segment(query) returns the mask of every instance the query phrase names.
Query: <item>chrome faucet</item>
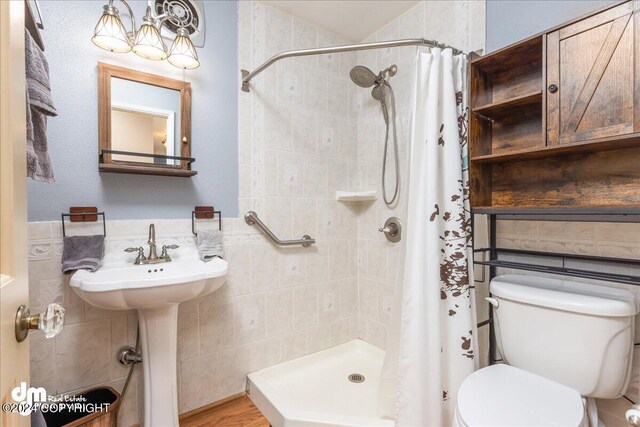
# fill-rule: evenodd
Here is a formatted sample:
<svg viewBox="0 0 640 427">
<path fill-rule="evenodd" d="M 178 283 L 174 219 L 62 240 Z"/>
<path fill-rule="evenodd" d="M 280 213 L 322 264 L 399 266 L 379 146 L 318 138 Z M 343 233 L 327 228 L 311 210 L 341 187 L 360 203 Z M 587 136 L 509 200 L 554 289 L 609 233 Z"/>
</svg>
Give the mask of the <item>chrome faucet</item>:
<svg viewBox="0 0 640 427">
<path fill-rule="evenodd" d="M 147 243 L 149 246 L 149 252 L 148 256 L 145 256 L 143 247 L 131 247 L 124 250 L 125 252 L 130 253 L 137 252 L 138 254 L 134 262 L 135 265 L 155 264 L 159 263 L 170 262 L 171 258 L 168 253 L 168 249 L 176 249 L 180 247 L 175 244 L 162 246 L 162 251 L 160 256 L 157 255 L 155 232 L 155 226 L 152 222 L 149 227 L 149 234 Z"/>
</svg>

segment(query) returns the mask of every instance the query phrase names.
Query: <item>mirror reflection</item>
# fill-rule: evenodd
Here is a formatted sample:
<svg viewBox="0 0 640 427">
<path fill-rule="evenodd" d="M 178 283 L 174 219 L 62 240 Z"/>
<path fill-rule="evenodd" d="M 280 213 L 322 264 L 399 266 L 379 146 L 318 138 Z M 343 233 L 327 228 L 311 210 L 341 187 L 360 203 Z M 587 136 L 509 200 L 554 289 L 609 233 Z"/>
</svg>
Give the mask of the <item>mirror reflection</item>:
<svg viewBox="0 0 640 427">
<path fill-rule="evenodd" d="M 180 156 L 181 114 L 180 104 L 181 94 L 179 90 L 156 86 L 140 82 L 123 79 L 111 76 L 111 148 L 115 150 L 165 156 Z M 160 157 L 148 157 L 120 155 L 113 154 L 112 161 L 133 161 L 141 163 L 150 163 L 158 165 L 180 165 L 179 160 L 171 160 Z"/>
</svg>

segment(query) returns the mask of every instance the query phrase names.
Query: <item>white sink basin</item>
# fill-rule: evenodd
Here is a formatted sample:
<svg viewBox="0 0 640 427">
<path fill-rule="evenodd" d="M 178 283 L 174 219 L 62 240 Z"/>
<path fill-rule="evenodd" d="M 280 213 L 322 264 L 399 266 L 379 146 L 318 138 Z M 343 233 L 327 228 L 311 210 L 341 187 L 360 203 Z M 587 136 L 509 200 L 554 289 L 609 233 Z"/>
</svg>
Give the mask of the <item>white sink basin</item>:
<svg viewBox="0 0 640 427">
<path fill-rule="evenodd" d="M 177 259 L 167 263 L 139 265 L 116 263 L 111 265 L 107 264 L 95 272 L 80 269 L 72 276 L 70 284 L 81 298 L 93 306 L 104 309 L 118 310 L 155 308 L 179 303 L 216 291 L 224 282 L 228 267 L 227 262 L 218 258 L 205 262 L 197 259 Z"/>
<path fill-rule="evenodd" d="M 79 296 L 88 303 L 100 308 L 116 310 L 137 309 L 143 361 L 145 392 L 145 427 L 166 426 L 179 426 L 177 396 L 177 320 L 179 303 L 211 293 L 223 285 L 228 269 L 228 263 L 220 258 L 205 263 L 198 258 L 195 250 L 185 249 L 175 253 L 173 261 L 166 263 L 139 265 L 133 265 L 130 258 L 127 263 L 123 259 L 113 260 L 105 259 L 104 266 L 95 272 L 83 270 L 77 271 L 71 278 L 70 285 Z"/>
</svg>

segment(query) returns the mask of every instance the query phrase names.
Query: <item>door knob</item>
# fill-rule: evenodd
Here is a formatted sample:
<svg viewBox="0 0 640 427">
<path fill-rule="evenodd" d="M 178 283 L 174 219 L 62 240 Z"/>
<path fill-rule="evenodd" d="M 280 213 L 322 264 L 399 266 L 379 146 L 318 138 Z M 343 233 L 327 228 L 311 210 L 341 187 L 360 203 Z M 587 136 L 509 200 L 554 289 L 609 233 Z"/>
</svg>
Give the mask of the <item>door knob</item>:
<svg viewBox="0 0 640 427">
<path fill-rule="evenodd" d="M 552 84 L 548 86 L 548 89 L 550 93 L 556 93 L 558 90 L 558 86 L 556 84 Z"/>
<path fill-rule="evenodd" d="M 48 305 L 45 311 L 39 314 L 31 315 L 29 308 L 25 305 L 21 305 L 16 312 L 15 325 L 15 335 L 17 342 L 21 342 L 26 339 L 30 330 L 34 329 L 38 329 L 44 332 L 46 338 L 51 338 L 57 335 L 62 329 L 64 324 L 65 312 L 64 308 L 57 304 L 53 303 Z"/>
</svg>

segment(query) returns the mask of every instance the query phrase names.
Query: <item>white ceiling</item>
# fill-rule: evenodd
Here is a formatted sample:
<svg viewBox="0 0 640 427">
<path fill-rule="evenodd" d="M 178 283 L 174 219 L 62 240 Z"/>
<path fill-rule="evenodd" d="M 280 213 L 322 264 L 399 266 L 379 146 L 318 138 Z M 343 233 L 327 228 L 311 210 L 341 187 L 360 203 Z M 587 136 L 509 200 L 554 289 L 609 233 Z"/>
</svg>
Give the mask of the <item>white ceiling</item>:
<svg viewBox="0 0 640 427">
<path fill-rule="evenodd" d="M 419 0 L 299 0 L 264 0 L 268 4 L 333 32 L 351 42 L 359 42 L 399 16 L 412 7 L 419 3 Z"/>
</svg>

